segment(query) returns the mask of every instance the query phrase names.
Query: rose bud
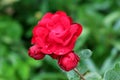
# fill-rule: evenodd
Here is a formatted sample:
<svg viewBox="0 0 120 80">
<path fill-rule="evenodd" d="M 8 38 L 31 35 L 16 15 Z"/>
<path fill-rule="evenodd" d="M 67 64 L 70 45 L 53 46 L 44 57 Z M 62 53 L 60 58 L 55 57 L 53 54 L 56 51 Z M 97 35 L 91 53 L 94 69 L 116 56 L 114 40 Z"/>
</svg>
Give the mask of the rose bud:
<svg viewBox="0 0 120 80">
<path fill-rule="evenodd" d="M 77 65 L 80 59 L 74 52 L 71 52 L 67 54 L 62 56 L 58 59 L 58 63 L 61 68 L 66 71 L 69 71 L 75 68 Z"/>
<path fill-rule="evenodd" d="M 36 45 L 35 45 L 31 47 L 30 48 L 28 52 L 29 56 L 37 60 L 43 59 L 45 55 L 46 54 L 43 54 L 40 50 L 40 48 Z"/>
</svg>

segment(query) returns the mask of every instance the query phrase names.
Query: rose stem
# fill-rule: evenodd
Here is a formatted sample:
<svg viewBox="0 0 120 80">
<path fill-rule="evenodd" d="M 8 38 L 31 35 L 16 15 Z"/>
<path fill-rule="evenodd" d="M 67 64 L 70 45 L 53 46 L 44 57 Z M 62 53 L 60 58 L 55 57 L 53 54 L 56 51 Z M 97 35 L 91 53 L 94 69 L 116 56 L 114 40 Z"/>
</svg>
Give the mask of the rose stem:
<svg viewBox="0 0 120 80">
<path fill-rule="evenodd" d="M 77 68 L 72 69 L 77 73 L 82 80 L 86 80 L 85 79 L 82 74 L 80 74 L 78 70 L 77 69 Z"/>
</svg>

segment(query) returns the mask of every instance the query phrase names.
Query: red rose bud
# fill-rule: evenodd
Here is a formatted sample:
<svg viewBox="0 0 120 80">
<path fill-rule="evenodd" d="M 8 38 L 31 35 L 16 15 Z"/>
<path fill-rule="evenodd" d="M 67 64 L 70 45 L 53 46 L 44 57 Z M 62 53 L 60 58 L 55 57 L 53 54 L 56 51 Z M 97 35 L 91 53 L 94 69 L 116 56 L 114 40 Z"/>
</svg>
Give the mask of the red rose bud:
<svg viewBox="0 0 120 80">
<path fill-rule="evenodd" d="M 71 52 L 67 54 L 62 56 L 58 59 L 58 63 L 61 68 L 66 71 L 69 71 L 75 68 L 77 65 L 80 59 L 74 52 Z"/>
<path fill-rule="evenodd" d="M 30 48 L 28 52 L 30 54 L 28 55 L 37 60 L 43 59 L 45 55 L 46 54 L 43 54 L 40 50 L 37 45 L 35 45 L 31 47 Z"/>
</svg>

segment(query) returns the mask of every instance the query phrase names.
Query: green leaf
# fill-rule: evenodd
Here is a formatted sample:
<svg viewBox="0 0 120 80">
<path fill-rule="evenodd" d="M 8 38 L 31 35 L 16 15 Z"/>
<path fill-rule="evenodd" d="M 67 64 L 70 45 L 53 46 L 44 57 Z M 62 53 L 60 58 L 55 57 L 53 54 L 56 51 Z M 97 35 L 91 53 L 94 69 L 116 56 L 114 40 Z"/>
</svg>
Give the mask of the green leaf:
<svg viewBox="0 0 120 80">
<path fill-rule="evenodd" d="M 119 18 L 120 16 L 120 11 L 116 11 L 114 12 L 113 12 L 107 16 L 105 17 L 104 21 L 104 25 L 108 27 L 111 26 L 112 26 L 113 22 Z"/>
<path fill-rule="evenodd" d="M 66 72 L 66 73 L 69 80 L 80 80 L 78 75 L 72 70 L 68 72 Z"/>
<path fill-rule="evenodd" d="M 87 74 L 86 73 L 85 78 L 87 80 L 102 80 L 102 78 L 98 73 L 92 72 Z"/>
<path fill-rule="evenodd" d="M 78 55 L 79 55 L 81 59 L 85 59 L 89 58 L 92 54 L 92 51 L 88 49 L 85 49 L 81 51 Z"/>
<path fill-rule="evenodd" d="M 114 26 L 114 30 L 118 33 L 120 33 L 119 29 L 120 31 L 120 17 L 116 22 Z"/>
<path fill-rule="evenodd" d="M 81 60 L 77 67 L 78 71 L 82 74 L 83 74 L 88 71 L 88 68 L 86 64 L 85 65 L 85 61 Z"/>
<path fill-rule="evenodd" d="M 77 67 L 81 74 L 82 72 L 83 74 L 88 71 L 98 71 L 98 69 L 94 63 L 92 59 L 90 59 L 91 54 L 92 56 L 92 51 L 88 49 L 85 49 L 81 51 L 78 55 L 79 55 L 81 60 L 80 61 L 80 65 L 79 63 Z"/>
<path fill-rule="evenodd" d="M 116 48 L 113 48 L 111 51 L 110 57 L 109 55 L 108 58 L 107 57 L 103 64 L 100 71 L 102 72 L 100 73 L 104 73 L 106 69 L 110 69 L 109 68 L 114 66 L 113 63 L 114 65 L 114 61 L 112 61 L 116 58 L 118 51 Z"/>
<path fill-rule="evenodd" d="M 40 61 L 36 60 L 35 60 L 30 57 L 27 59 L 27 63 L 29 66 L 36 67 L 40 67 L 42 65 L 42 61 L 38 60 Z"/>
<path fill-rule="evenodd" d="M 92 59 L 86 59 L 84 62 L 87 67 L 90 71 L 97 72 L 98 72 L 98 68 L 95 63 L 94 63 Z"/>
<path fill-rule="evenodd" d="M 120 41 L 118 40 L 116 40 L 118 41 L 114 40 L 110 43 L 114 44 L 112 45 L 119 50 L 120 50 Z"/>
<path fill-rule="evenodd" d="M 120 80 L 120 62 L 119 62 L 117 63 L 116 63 L 114 67 L 112 69 L 107 71 L 104 76 L 104 80 Z"/>
</svg>

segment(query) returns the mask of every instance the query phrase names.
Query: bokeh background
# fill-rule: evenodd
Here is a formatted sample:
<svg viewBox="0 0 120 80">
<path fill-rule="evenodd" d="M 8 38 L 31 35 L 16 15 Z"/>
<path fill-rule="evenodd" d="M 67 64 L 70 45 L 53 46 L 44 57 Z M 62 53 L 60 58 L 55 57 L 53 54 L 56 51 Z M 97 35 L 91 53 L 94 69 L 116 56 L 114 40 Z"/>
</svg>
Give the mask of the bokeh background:
<svg viewBox="0 0 120 80">
<path fill-rule="evenodd" d="M 75 52 L 78 53 L 83 49 L 90 49 L 93 53 L 86 65 L 90 67 L 89 71 L 94 71 L 102 75 L 104 74 L 105 70 L 112 67 L 114 63 L 120 61 L 120 0 L 0 0 L 0 80 L 67 80 L 67 76 L 66 75 L 58 66 L 56 61 L 52 59 L 48 56 L 45 57 L 45 59 L 37 61 L 33 59 L 28 56 L 27 51 L 31 44 L 30 43 L 32 35 L 32 30 L 33 28 L 46 12 L 56 12 L 57 10 L 61 10 L 65 11 L 68 15 L 72 17 L 74 21 L 82 24 L 84 29 L 82 34 L 77 41 L 77 43 L 75 47 Z"/>
</svg>

